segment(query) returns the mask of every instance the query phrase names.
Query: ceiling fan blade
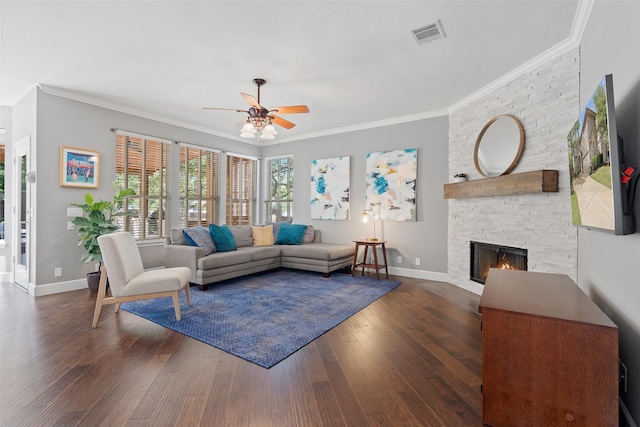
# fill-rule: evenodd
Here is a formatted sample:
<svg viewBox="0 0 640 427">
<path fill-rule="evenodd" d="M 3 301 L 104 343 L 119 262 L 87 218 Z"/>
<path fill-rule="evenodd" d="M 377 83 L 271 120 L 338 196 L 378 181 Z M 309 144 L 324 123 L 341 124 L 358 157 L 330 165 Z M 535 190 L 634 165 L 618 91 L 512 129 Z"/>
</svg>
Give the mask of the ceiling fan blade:
<svg viewBox="0 0 640 427">
<path fill-rule="evenodd" d="M 262 108 L 258 102 L 257 102 L 256 98 L 251 95 L 245 93 L 241 93 L 241 95 L 247 103 L 249 105 L 256 108 L 256 109 L 260 109 Z"/>
<path fill-rule="evenodd" d="M 270 118 L 273 123 L 278 125 L 284 128 L 289 129 L 294 128 L 295 124 L 278 116 L 272 115 L 267 116 Z"/>
<path fill-rule="evenodd" d="M 228 111 L 243 112 L 248 113 L 248 111 L 246 110 L 237 109 L 229 108 L 225 108 L 207 107 L 202 107 L 203 109 L 210 110 L 217 110 Z"/>
<path fill-rule="evenodd" d="M 284 106 L 271 108 L 269 111 L 271 112 L 275 112 L 281 114 L 290 114 L 303 113 L 307 113 L 309 112 L 309 108 L 305 105 L 296 105 L 294 106 Z"/>
<path fill-rule="evenodd" d="M 246 117 L 240 121 L 240 122 L 235 125 L 237 127 L 242 127 L 248 122 Z"/>
</svg>

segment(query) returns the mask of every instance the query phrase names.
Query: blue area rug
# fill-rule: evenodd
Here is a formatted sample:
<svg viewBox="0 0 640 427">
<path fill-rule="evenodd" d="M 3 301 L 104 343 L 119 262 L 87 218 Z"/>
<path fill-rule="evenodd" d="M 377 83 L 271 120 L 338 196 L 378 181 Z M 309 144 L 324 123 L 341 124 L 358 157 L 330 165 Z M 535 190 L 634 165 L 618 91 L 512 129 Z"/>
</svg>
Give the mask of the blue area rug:
<svg viewBox="0 0 640 427">
<path fill-rule="evenodd" d="M 336 273 L 325 279 L 318 273 L 290 270 L 283 270 L 275 272 L 265 272 L 210 285 L 208 291 L 201 291 L 196 287 L 191 288 L 192 305 L 187 307 L 184 293 L 180 294 L 182 321 L 176 321 L 171 298 L 163 298 L 121 304 L 122 309 L 206 343 L 266 368 L 270 368 L 322 334 L 326 332 L 398 286 L 400 282 L 374 279 L 369 277 Z"/>
</svg>

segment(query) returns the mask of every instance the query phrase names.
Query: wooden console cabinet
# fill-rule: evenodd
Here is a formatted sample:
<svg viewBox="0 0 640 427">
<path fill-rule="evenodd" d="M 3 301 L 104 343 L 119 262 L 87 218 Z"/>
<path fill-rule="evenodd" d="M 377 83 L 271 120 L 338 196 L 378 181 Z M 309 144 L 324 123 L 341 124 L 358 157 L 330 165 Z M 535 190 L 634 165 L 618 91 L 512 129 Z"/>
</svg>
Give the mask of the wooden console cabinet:
<svg viewBox="0 0 640 427">
<path fill-rule="evenodd" d="M 509 270 L 490 269 L 478 309 L 482 315 L 483 386 L 483 424 L 491 426 L 618 426 L 618 328 L 568 276 L 562 275 Z"/>
</svg>

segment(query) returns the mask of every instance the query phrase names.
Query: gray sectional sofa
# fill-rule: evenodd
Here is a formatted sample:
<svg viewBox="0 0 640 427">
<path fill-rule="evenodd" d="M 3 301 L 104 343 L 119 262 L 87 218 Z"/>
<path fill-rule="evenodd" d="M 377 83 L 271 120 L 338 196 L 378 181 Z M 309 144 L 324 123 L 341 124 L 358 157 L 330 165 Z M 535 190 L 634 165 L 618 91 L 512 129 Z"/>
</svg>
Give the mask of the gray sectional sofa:
<svg viewBox="0 0 640 427">
<path fill-rule="evenodd" d="M 283 267 L 322 273 L 326 277 L 333 271 L 352 266 L 354 251 L 353 245 L 320 243 L 320 230 L 307 229 L 307 237 L 303 243 L 298 245 L 284 245 L 254 246 L 251 236 L 251 225 L 231 227 L 237 246 L 236 250 L 225 252 L 216 252 L 206 255 L 204 248 L 189 245 L 183 236 L 182 229 L 174 229 L 166 239 L 165 246 L 165 267 L 173 267 L 182 266 L 190 268 L 191 272 L 190 282 L 199 285 L 200 290 L 206 290 L 210 284 L 245 275 Z"/>
</svg>

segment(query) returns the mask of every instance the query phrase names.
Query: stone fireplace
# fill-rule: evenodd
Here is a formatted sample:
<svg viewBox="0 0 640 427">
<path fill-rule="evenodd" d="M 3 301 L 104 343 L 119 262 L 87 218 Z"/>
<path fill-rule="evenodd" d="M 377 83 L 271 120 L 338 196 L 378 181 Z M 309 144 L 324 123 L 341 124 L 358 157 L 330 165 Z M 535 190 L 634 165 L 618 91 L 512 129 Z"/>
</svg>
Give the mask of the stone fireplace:
<svg viewBox="0 0 640 427">
<path fill-rule="evenodd" d="M 540 58 L 497 82 L 487 91 L 478 93 L 449 110 L 449 174 L 467 173 L 470 181 L 484 179 L 476 170 L 473 156 L 475 144 L 480 131 L 491 118 L 501 114 L 512 114 L 522 122 L 525 134 L 524 152 L 512 174 L 545 169 L 559 171 L 559 191 L 555 193 L 496 195 L 449 199 L 448 228 L 448 282 L 478 294 L 483 292 L 485 285 L 470 279 L 470 242 L 489 242 L 511 247 L 527 249 L 527 271 L 568 274 L 573 280 L 577 280 L 577 232 L 571 220 L 571 197 L 568 174 L 567 135 L 575 121 L 579 104 L 579 50 L 575 48 L 549 58 Z"/>
<path fill-rule="evenodd" d="M 527 271 L 527 249 L 497 245 L 487 243 L 470 241 L 470 280 L 484 284 L 486 280 L 490 268 L 495 268 Z"/>
</svg>

